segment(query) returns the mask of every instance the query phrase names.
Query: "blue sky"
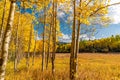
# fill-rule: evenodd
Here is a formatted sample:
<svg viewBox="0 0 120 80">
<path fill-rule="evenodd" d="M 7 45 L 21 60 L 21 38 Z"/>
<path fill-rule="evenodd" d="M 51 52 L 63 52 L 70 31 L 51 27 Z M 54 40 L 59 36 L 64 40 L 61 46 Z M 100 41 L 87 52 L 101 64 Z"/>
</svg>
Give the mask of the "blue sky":
<svg viewBox="0 0 120 80">
<path fill-rule="evenodd" d="M 109 8 L 109 12 L 108 16 L 114 21 L 108 25 L 110 26 L 97 30 L 99 32 L 94 36 L 97 38 L 101 38 L 110 37 L 112 35 L 119 35 L 120 33 L 120 5 L 117 5 L 113 6 Z M 110 4 L 118 2 L 120 2 L 120 0 L 111 0 Z"/>
<path fill-rule="evenodd" d="M 120 34 L 120 5 L 116 5 L 116 6 L 109 7 L 109 12 L 108 16 L 112 19 L 112 23 L 110 23 L 107 27 L 103 27 L 95 26 L 96 27 L 96 31 L 95 35 L 88 35 L 88 33 L 83 34 L 79 37 L 86 39 L 86 40 L 91 39 L 98 39 L 113 36 L 111 35 L 116 35 Z M 67 7 L 66 3 L 65 5 L 61 6 L 59 6 L 58 11 L 58 17 L 60 21 L 60 28 L 63 35 L 59 40 L 62 42 L 70 42 L 71 40 L 71 35 L 72 29 L 71 31 L 72 22 L 68 23 L 68 20 L 73 19 L 72 17 L 67 17 L 70 16 L 63 11 L 60 11 L 60 7 L 61 9 L 65 8 L 65 6 Z M 110 4 L 117 3 L 115 2 L 120 2 L 120 0 L 111 0 Z M 40 10 L 40 12 L 36 12 L 37 18 L 41 12 Z M 40 28 L 39 33 L 41 33 L 43 31 L 42 26 L 41 29 Z M 31 10 L 27 10 L 28 13 L 31 13 Z M 69 10 L 72 11 L 72 10 L 73 9 Z M 39 25 L 41 26 L 43 25 Z"/>
<path fill-rule="evenodd" d="M 120 23 L 116 24 L 111 24 L 107 27 L 102 28 L 97 30 L 98 33 L 95 35 L 95 38 L 100 39 L 98 38 L 103 38 L 110 37 L 112 35 L 120 35 Z"/>
</svg>

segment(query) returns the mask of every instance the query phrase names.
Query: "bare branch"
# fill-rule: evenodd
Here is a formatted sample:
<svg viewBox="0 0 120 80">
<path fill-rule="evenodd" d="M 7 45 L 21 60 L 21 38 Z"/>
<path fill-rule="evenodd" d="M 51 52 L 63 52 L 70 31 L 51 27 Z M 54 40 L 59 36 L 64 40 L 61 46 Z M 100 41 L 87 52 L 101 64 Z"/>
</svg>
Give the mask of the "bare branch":
<svg viewBox="0 0 120 80">
<path fill-rule="evenodd" d="M 118 3 L 110 4 L 103 7 L 101 7 L 94 11 L 90 16 L 91 17 L 92 16 L 102 9 L 107 8 L 105 7 L 109 7 L 115 5 L 119 5 L 120 3 L 119 1 Z"/>
</svg>

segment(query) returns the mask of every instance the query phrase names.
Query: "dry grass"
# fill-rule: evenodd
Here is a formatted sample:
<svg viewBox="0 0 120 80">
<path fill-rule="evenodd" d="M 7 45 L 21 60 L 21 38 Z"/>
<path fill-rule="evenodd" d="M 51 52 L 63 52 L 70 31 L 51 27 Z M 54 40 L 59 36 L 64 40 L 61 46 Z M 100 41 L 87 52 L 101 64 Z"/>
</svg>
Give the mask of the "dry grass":
<svg viewBox="0 0 120 80">
<path fill-rule="evenodd" d="M 78 63 L 79 61 L 78 68 L 78 80 L 120 80 L 120 54 L 91 54 L 87 53 L 85 54 L 79 54 Z M 22 60 L 18 66 L 19 71 L 14 73 L 13 68 L 13 62 L 9 62 L 7 66 L 6 79 L 7 80 L 53 80 L 53 77 L 51 73 L 51 63 L 49 63 L 49 68 L 43 72 L 41 72 L 41 58 L 36 58 L 35 60 L 35 64 L 33 67 L 31 62 L 31 66 L 27 70 L 25 63 L 25 59 Z M 55 76 L 55 80 L 69 80 L 69 55 L 67 54 L 57 54 L 56 59 L 55 65 L 56 71 Z"/>
</svg>

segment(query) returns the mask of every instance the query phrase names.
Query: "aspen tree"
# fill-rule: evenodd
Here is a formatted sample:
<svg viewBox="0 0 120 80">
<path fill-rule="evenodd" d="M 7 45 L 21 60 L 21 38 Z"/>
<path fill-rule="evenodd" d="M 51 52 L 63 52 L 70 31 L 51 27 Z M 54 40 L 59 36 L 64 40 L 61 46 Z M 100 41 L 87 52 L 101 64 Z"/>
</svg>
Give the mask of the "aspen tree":
<svg viewBox="0 0 120 80">
<path fill-rule="evenodd" d="M 34 65 L 34 61 L 36 52 L 37 41 L 38 33 L 36 30 L 35 35 L 35 41 L 34 45 L 33 56 L 31 57 L 33 57 L 32 61 L 32 65 Z"/>
<path fill-rule="evenodd" d="M 9 43 L 10 41 L 12 28 L 13 26 L 14 15 L 15 11 L 16 1 L 15 0 L 11 0 L 10 10 L 8 19 L 6 29 L 4 35 L 2 46 L 2 52 L 0 62 L 0 80 L 4 80 L 5 76 L 5 71 L 7 62 L 8 54 Z"/>
<path fill-rule="evenodd" d="M 0 27 L 0 52 L 1 52 L 2 40 L 4 33 L 4 28 L 3 30 L 4 26 L 4 21 L 6 10 L 6 0 L 4 1 L 4 5 L 3 6 L 5 7 L 3 7 L 2 20 Z"/>
<path fill-rule="evenodd" d="M 14 64 L 14 71 L 17 71 L 17 66 L 18 62 L 17 64 L 18 58 L 18 47 L 19 49 L 18 45 L 19 47 L 18 40 L 18 34 L 20 22 L 20 16 L 21 14 L 19 12 L 18 18 L 18 22 L 16 28 L 16 33 L 15 46 L 15 51 Z"/>
<path fill-rule="evenodd" d="M 46 5 L 45 7 L 46 0 L 44 2 L 44 20 L 43 33 L 43 46 L 42 59 L 42 71 L 44 71 L 45 61 L 45 33 L 46 33 L 45 29 L 46 25 Z"/>
<path fill-rule="evenodd" d="M 76 45 L 75 47 L 76 43 L 76 37 L 75 39 L 76 28 L 76 0 L 73 1 L 74 9 L 74 15 L 73 22 L 72 33 L 72 37 L 71 48 L 70 61 L 70 80 L 75 80 L 76 76 L 75 78 L 75 69 L 74 65 L 76 65 L 73 63 L 77 62 L 75 60 L 75 49 Z"/>
</svg>

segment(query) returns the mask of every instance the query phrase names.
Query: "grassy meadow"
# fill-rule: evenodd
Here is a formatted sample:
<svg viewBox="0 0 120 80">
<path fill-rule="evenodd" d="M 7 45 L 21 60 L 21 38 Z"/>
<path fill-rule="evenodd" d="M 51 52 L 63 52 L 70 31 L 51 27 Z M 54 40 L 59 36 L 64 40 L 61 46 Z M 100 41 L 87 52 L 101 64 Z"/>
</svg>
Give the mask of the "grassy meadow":
<svg viewBox="0 0 120 80">
<path fill-rule="evenodd" d="M 83 54 L 79 54 L 78 59 L 78 74 L 76 75 L 78 79 L 79 80 L 120 80 L 120 54 L 104 54 L 92 53 L 94 54 L 86 53 L 81 53 Z M 20 69 L 16 72 L 14 72 L 14 63 L 10 61 L 8 61 L 6 75 L 6 80 L 53 80 L 53 78 L 51 72 L 51 63 L 49 63 L 49 67 L 47 71 L 46 68 L 44 72 L 41 71 L 41 57 L 36 57 L 35 59 L 35 63 L 36 64 L 32 65 L 32 59 L 30 59 L 30 66 L 28 70 L 26 67 L 26 60 L 24 59 L 22 59 L 18 65 L 18 69 Z M 55 66 L 56 70 L 55 75 L 55 80 L 69 80 L 69 54 L 58 54 L 56 55 Z"/>
</svg>

